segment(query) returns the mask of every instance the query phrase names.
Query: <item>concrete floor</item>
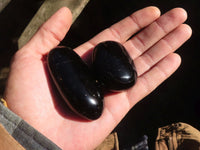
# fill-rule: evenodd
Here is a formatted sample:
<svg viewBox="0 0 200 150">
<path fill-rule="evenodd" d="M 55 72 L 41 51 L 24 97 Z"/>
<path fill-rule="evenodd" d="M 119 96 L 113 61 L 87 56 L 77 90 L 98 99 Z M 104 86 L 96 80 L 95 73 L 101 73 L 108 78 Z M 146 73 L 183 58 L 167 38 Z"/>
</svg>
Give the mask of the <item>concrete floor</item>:
<svg viewBox="0 0 200 150">
<path fill-rule="evenodd" d="M 190 40 L 181 47 L 177 52 L 182 58 L 182 64 L 178 71 L 142 101 L 135 106 L 118 126 L 115 130 L 118 131 L 121 149 L 129 147 L 135 143 L 136 143 L 138 138 L 145 134 L 149 136 L 151 149 L 157 132 L 157 128 L 174 122 L 183 122 L 188 123 L 200 130 L 200 102 L 199 89 L 200 79 L 199 81 L 200 71 L 199 69 L 200 63 L 198 56 L 200 48 L 200 21 L 199 2 L 196 0 L 161 0 L 134 0 L 130 1 L 118 0 L 91 0 L 71 28 L 68 34 L 63 41 L 62 44 L 73 48 L 88 40 L 98 32 L 137 10 L 150 5 L 154 5 L 159 7 L 163 13 L 175 7 L 182 7 L 186 9 L 188 13 L 188 19 L 186 23 L 192 27 L 193 31 L 193 35 Z M 0 14 L 0 62 L 0 66 L 3 67 L 8 66 L 11 57 L 17 49 L 17 40 L 22 32 L 41 4 L 43 2 L 39 0 L 31 0 L 27 1 L 23 0 L 12 0 L 8 6 Z"/>
</svg>

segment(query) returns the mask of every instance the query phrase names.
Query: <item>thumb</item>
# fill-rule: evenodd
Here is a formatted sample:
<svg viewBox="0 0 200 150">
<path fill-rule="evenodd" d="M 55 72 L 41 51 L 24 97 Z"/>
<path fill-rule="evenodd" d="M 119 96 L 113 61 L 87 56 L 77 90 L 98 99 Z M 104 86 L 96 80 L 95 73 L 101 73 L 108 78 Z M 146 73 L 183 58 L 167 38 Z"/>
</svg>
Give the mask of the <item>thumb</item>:
<svg viewBox="0 0 200 150">
<path fill-rule="evenodd" d="M 35 55 L 41 56 L 47 53 L 53 48 L 57 46 L 63 39 L 68 31 L 71 25 L 72 21 L 72 17 L 71 13 L 69 9 L 65 7 L 62 7 L 43 24 L 36 33 L 26 45 L 19 50 L 21 51 L 25 51 L 32 54 L 32 56 Z"/>
</svg>

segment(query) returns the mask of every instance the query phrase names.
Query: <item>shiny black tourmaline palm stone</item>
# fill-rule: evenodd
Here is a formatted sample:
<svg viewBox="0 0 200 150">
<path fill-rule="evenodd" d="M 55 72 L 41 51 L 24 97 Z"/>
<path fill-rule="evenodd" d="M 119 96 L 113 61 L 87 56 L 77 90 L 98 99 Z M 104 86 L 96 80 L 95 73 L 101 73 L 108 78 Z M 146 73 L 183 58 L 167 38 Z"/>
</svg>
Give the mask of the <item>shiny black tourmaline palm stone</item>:
<svg viewBox="0 0 200 150">
<path fill-rule="evenodd" d="M 103 107 L 103 96 L 98 86 L 98 81 L 94 78 L 93 74 L 89 68 L 82 60 L 71 48 L 63 47 L 58 47 L 54 49 L 48 54 L 47 60 L 48 58 L 48 66 L 50 73 L 57 88 L 63 98 L 72 110 L 79 114 L 81 116 L 90 120 L 94 120 L 100 117 L 102 113 Z"/>
<path fill-rule="evenodd" d="M 136 70 L 133 61 L 124 47 L 119 43 L 112 41 L 106 41 L 101 43 L 100 43 L 94 48 L 93 55 L 93 70 L 99 82 L 103 83 L 103 84 L 107 90 L 116 91 L 127 89 L 131 87 L 135 84 L 137 76 Z"/>
</svg>

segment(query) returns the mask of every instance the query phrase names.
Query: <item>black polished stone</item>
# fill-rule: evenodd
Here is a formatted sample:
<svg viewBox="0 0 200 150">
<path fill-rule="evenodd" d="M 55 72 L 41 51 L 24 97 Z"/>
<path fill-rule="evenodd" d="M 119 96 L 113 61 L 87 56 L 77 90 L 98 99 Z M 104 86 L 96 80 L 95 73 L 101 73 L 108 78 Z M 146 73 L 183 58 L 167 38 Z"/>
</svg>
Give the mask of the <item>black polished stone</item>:
<svg viewBox="0 0 200 150">
<path fill-rule="evenodd" d="M 82 60 L 71 48 L 63 47 L 58 47 L 52 50 L 51 50 L 49 54 L 48 55 L 48 66 L 50 73 L 57 88 L 64 100 L 66 101 L 70 108 L 81 116 L 90 120 L 94 120 L 100 117 L 102 113 L 103 107 L 103 96 L 100 91 L 98 86 L 98 82 L 94 77 L 90 69 L 89 68 Z"/>
<path fill-rule="evenodd" d="M 124 46 L 117 42 L 111 41 L 100 42 L 94 49 L 93 54 L 93 70 L 98 80 L 103 83 L 105 87 L 103 88 L 114 91 L 118 91 L 130 88 L 131 87 L 135 84 L 137 76 L 137 73 L 133 61 L 124 47 Z"/>
</svg>

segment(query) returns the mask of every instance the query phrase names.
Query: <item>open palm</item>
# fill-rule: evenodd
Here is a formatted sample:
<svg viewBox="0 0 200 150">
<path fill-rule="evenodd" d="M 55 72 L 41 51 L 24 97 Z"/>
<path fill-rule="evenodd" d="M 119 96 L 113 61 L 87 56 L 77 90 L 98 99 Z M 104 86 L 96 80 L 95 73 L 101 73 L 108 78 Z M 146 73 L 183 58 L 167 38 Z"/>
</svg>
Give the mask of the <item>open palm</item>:
<svg viewBox="0 0 200 150">
<path fill-rule="evenodd" d="M 180 64 L 181 60 L 179 56 L 173 52 L 185 42 L 191 36 L 191 30 L 189 26 L 182 23 L 186 20 L 187 16 L 186 12 L 180 8 L 176 8 L 161 16 L 159 10 L 155 7 L 148 7 L 134 13 L 130 16 L 117 23 L 99 34 L 74 50 L 81 56 L 85 54 L 101 41 L 110 40 L 118 41 L 124 45 L 133 59 L 135 63 L 138 74 L 138 80 L 134 87 L 128 90 L 122 92 L 106 95 L 104 101 L 104 110 L 102 115 L 98 120 L 92 121 L 85 121 L 78 118 L 70 112 L 55 90 L 46 68 L 46 62 L 45 58 L 46 54 L 62 40 L 70 27 L 71 23 L 71 12 L 66 8 L 62 8 L 58 11 L 44 24 L 41 27 L 32 39 L 21 49 L 14 55 L 11 66 L 11 70 L 5 92 L 5 98 L 9 108 L 50 139 L 63 149 L 93 149 L 101 143 L 104 139 L 114 128 L 126 114 L 136 103 L 147 95 L 174 72 Z M 131 36 L 138 32 L 139 33 L 130 39 Z"/>
</svg>

